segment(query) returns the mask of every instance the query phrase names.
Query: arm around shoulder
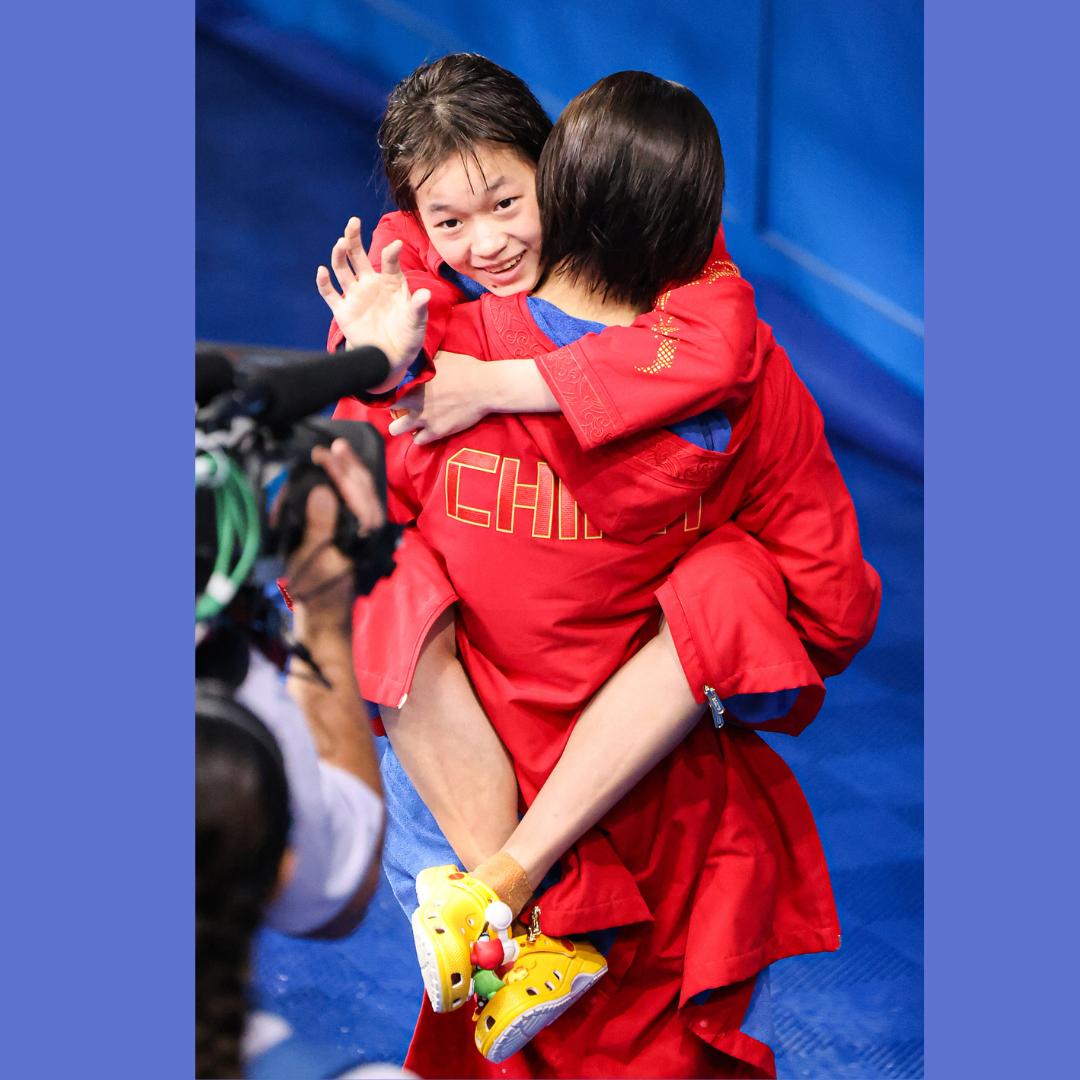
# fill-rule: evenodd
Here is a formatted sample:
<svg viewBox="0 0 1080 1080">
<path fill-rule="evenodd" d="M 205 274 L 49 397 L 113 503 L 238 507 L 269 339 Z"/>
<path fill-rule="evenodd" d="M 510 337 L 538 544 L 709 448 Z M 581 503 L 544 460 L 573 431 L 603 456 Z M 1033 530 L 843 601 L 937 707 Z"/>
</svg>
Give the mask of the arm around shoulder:
<svg viewBox="0 0 1080 1080">
<path fill-rule="evenodd" d="M 537 367 L 584 450 L 720 407 L 733 408 L 748 400 L 761 374 L 760 350 L 756 346 L 758 323 L 753 291 L 728 256 L 721 228 L 706 266 L 693 281 L 667 289 L 657 300 L 653 310 L 639 317 L 630 327 L 614 326 L 535 359 Z"/>
</svg>

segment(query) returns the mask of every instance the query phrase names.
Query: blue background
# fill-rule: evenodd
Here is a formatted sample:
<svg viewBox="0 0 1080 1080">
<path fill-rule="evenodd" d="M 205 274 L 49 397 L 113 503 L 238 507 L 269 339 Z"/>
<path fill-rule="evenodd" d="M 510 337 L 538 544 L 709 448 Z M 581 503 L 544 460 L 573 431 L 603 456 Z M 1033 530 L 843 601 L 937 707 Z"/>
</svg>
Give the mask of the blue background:
<svg viewBox="0 0 1080 1080">
<path fill-rule="evenodd" d="M 617 5 L 556 0 L 540 5 L 477 0 L 245 0 L 231 9 L 255 14 L 260 23 L 321 44 L 377 83 L 390 87 L 425 60 L 456 49 L 481 52 L 524 77 L 554 118 L 572 97 L 612 70 L 644 69 L 685 84 L 700 96 L 717 120 L 728 167 L 724 223 L 733 257 L 744 273 L 773 279 L 919 394 L 923 385 L 922 3 L 902 0 L 715 0 L 672 0 L 660 6 L 645 0 L 625 0 Z M 200 12 L 219 21 L 229 5 L 201 0 Z"/>
<path fill-rule="evenodd" d="M 3 41 L 6 231 L 2 263 L 9 410 L 1 431 L 9 463 L 5 542 L 8 684 L 2 800 L 6 829 L 4 1067 L 11 1075 L 165 1078 L 191 1076 L 190 499 L 190 347 L 194 329 L 193 61 L 189 5 L 58 3 L 8 11 Z M 1065 1075 L 1073 1060 L 1074 909 L 1075 723 L 1057 689 L 1074 670 L 1076 586 L 1061 555 L 1075 548 L 1072 437 L 1077 381 L 1068 323 L 1055 317 L 1074 305 L 1077 226 L 1074 148 L 1061 134 L 1077 94 L 1075 8 L 1036 2 L 1023 9 L 941 2 L 927 17 L 927 297 L 931 324 L 927 488 L 927 1053 L 931 1077 Z M 1027 416 L 1004 453 L 986 452 L 985 427 L 1024 403 Z M 978 177 L 989 148 L 1007 148 L 1005 176 Z"/>
</svg>

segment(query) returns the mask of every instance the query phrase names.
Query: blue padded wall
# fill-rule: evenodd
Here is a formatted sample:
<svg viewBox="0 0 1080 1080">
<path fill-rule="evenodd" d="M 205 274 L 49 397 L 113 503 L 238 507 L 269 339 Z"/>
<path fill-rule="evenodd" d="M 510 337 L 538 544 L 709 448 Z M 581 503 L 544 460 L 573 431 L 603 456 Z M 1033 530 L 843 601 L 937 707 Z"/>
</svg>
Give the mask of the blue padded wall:
<svg viewBox="0 0 1080 1080">
<path fill-rule="evenodd" d="M 641 0 L 607 3 L 555 0 L 539 5 L 490 0 L 244 0 L 245 7 L 271 26 L 309 35 L 358 67 L 374 82 L 391 85 L 425 60 L 459 48 L 481 52 L 525 77 L 554 117 L 570 98 L 607 73 L 630 68 L 648 70 L 691 86 L 709 107 L 719 126 L 729 170 L 725 219 L 732 255 L 746 272 L 775 281 L 918 394 L 922 394 L 922 4 L 909 0 L 714 0 L 669 0 L 663 6 Z"/>
</svg>

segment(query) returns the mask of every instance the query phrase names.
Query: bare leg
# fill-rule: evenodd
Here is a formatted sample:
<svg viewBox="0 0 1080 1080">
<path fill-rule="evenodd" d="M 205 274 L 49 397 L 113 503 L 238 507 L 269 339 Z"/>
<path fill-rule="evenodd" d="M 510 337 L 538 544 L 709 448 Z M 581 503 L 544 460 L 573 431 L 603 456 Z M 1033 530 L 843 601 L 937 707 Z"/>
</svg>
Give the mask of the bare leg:
<svg viewBox="0 0 1080 1080">
<path fill-rule="evenodd" d="M 458 658 L 454 633 L 454 608 L 450 609 L 435 623 L 423 646 L 408 697 L 401 710 L 381 706 L 381 716 L 391 743 L 407 775 L 468 871 L 499 851 L 517 825 L 518 786 L 511 759 L 487 717 Z"/>
<path fill-rule="evenodd" d="M 569 846 L 605 815 L 642 777 L 672 751 L 695 726 L 705 706 L 695 702 L 667 626 L 610 678 L 582 713 L 560 759 L 510 839 L 504 845 L 502 850 L 520 865 L 532 889 Z M 488 881 L 503 896 L 499 881 Z"/>
</svg>

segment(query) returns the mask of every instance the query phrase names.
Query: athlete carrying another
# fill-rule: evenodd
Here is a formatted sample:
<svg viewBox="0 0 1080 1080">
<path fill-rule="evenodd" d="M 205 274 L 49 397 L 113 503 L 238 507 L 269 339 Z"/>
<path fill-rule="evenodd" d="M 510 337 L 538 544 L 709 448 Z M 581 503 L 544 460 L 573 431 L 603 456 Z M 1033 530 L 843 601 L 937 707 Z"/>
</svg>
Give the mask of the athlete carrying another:
<svg viewBox="0 0 1080 1080">
<path fill-rule="evenodd" d="M 744 684 L 747 695 L 817 688 L 821 685 L 787 613 L 828 673 L 843 667 L 872 631 L 879 596 L 877 578 L 861 559 L 853 511 L 822 434 L 820 416 L 764 324 L 755 324 L 750 367 L 761 373 L 749 398 L 702 422 L 724 445 L 710 450 L 669 431 L 645 431 L 584 451 L 561 416 L 489 416 L 474 428 L 430 447 L 392 439 L 390 473 L 400 512 L 418 522 L 398 573 L 357 608 L 358 627 L 377 625 L 388 643 L 386 671 L 404 663 L 392 650 L 419 627 L 418 645 L 447 604 L 458 600 L 460 659 L 511 757 L 528 812 L 472 877 L 518 911 L 562 853 L 562 877 L 543 897 L 543 928 L 554 935 L 622 927 L 608 953 L 609 977 L 525 1052 L 526 1070 L 609 1075 L 655 1066 L 670 1075 L 731 1075 L 729 1055 L 768 1073 L 772 1053 L 739 1030 L 759 971 L 782 955 L 836 946 L 835 912 L 812 820 L 791 774 L 752 732 L 698 722 L 709 669 L 723 671 L 726 626 L 739 623 L 743 609 L 717 615 L 716 564 L 725 563 L 730 580 L 754 579 L 780 619 L 771 652 Z M 639 72 L 606 79 L 570 104 L 541 158 L 538 195 L 544 226 L 543 281 L 534 295 L 491 296 L 451 313 L 446 344 L 486 361 L 516 354 L 530 363 L 558 338 L 608 323 L 634 323 L 670 302 L 672 279 L 703 289 L 719 278 L 709 256 L 719 225 L 722 156 L 711 118 L 690 91 Z M 534 966 L 493 993 L 479 1018 L 477 1041 L 491 1060 L 535 1029 L 536 1005 L 506 1006 Z M 470 1075 L 484 1063 L 426 1059 L 434 1014 L 422 1015 L 409 1067 Z M 459 898 L 476 884 L 444 872 L 421 878 L 428 893 L 420 928 L 442 894 Z M 394 285 L 404 326 L 418 309 L 391 266 L 382 277 L 389 309 Z M 372 277 L 362 266 L 335 306 L 349 336 L 349 310 Z M 395 748 L 417 690 L 415 679 L 406 706 L 385 712 Z M 452 1008 L 455 969 L 443 964 L 435 997 Z M 469 953 L 477 940 L 460 925 L 429 936 L 436 954 L 460 929 Z M 395 357 L 402 371 L 421 344 L 424 328 L 411 319 L 412 343 Z M 494 168 L 489 153 L 474 157 L 476 187 Z M 671 210 L 686 210 L 692 234 L 672 229 Z M 478 504 L 484 472 L 494 484 L 490 510 Z M 484 802 L 480 770 L 472 775 L 476 806 Z M 700 1046 L 682 1044 L 692 1018 Z M 422 763 L 410 772 L 424 796 Z M 370 305 L 360 329 L 371 340 Z M 657 636 L 660 603 L 669 624 Z M 604 200 L 615 181 L 621 198 Z"/>
</svg>

